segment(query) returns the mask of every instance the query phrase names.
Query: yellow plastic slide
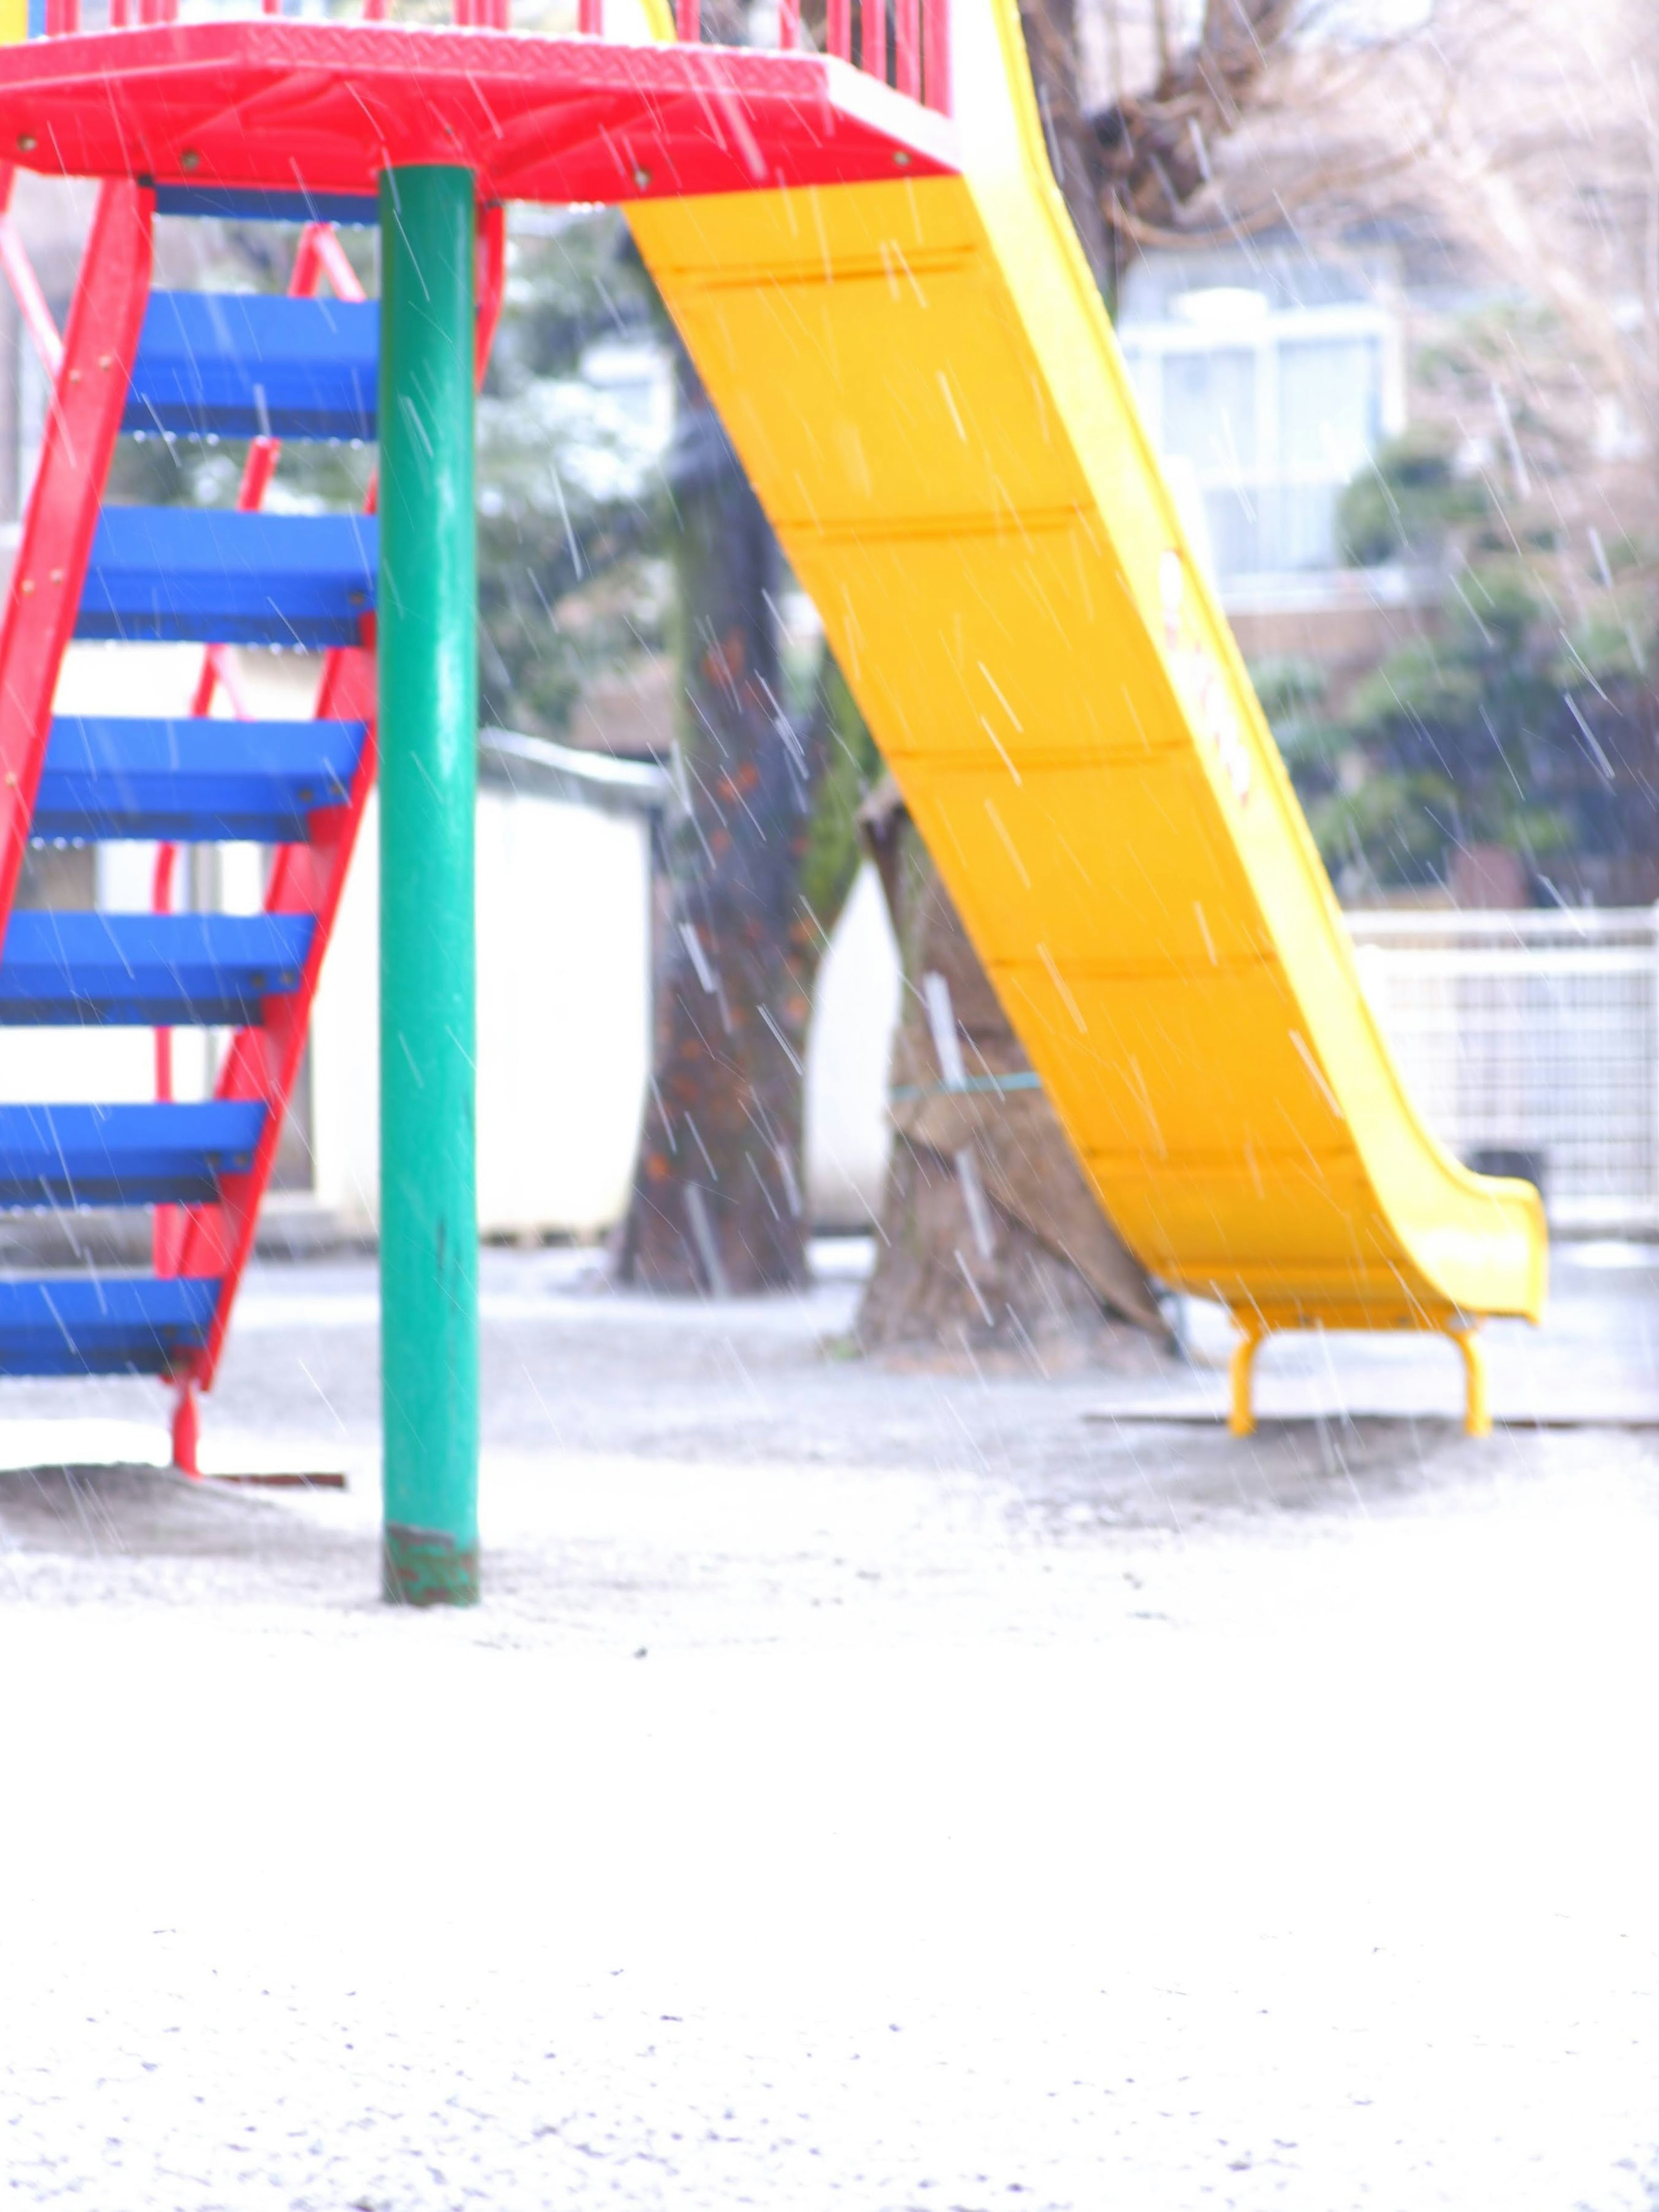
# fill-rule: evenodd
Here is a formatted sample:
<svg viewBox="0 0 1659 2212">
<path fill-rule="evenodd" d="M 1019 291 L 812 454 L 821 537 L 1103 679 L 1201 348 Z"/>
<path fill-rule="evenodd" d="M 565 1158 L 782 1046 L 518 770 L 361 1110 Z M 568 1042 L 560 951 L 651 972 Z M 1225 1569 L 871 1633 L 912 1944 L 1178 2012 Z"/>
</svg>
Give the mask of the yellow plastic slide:
<svg viewBox="0 0 1659 2212">
<path fill-rule="evenodd" d="M 1047 159 L 1012 0 L 959 0 L 951 11 L 958 177 L 658 203 L 630 210 L 637 240 L 1045 1088 L 1120 1233 L 1155 1277 L 1224 1303 L 1244 1334 L 1234 1365 L 1234 1427 L 1250 1427 L 1250 1361 L 1266 1332 L 1305 1327 L 1442 1329 L 1464 1348 L 1471 1430 L 1488 1425 L 1474 1326 L 1486 1314 L 1540 1316 L 1547 1241 L 1535 1190 L 1468 1172 L 1421 1126 L 1364 1000 L 1340 913 L 1224 618 L 1192 557 Z"/>
</svg>

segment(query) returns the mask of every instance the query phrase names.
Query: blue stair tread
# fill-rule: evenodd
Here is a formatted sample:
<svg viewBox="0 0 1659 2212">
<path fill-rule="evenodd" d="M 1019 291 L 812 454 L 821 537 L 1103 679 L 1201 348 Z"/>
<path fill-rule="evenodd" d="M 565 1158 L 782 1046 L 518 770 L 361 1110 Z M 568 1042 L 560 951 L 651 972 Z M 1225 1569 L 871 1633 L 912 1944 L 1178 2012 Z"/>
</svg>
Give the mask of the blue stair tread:
<svg viewBox="0 0 1659 2212">
<path fill-rule="evenodd" d="M 210 1202 L 218 1198 L 222 1176 L 250 1169 L 267 1109 L 258 1101 L 211 1101 L 197 1103 L 0 1105 L 0 1206 L 7 1208 Z"/>
<path fill-rule="evenodd" d="M 55 716 L 31 826 L 37 837 L 165 839 L 185 842 L 239 840 L 272 843 L 303 842 L 311 810 L 345 804 L 366 737 L 365 724 L 343 721 L 252 722 L 186 718 L 167 720 Z"/>
<path fill-rule="evenodd" d="M 376 195 L 162 184 L 154 188 L 156 214 L 201 218 L 307 223 L 315 222 L 374 228 L 379 223 L 379 203 Z"/>
<path fill-rule="evenodd" d="M 125 431 L 326 440 L 375 438 L 379 306 L 280 295 L 158 291 L 150 295 L 134 364 L 122 427 Z"/>
<path fill-rule="evenodd" d="M 78 639 L 264 644 L 316 649 L 356 643 L 362 619 L 375 605 L 378 537 L 376 518 L 357 514 L 300 515 L 179 507 L 105 507 L 100 516 L 74 634 Z"/>
<path fill-rule="evenodd" d="M 298 986 L 315 924 L 309 915 L 131 915 L 27 909 L 13 913 L 0 955 L 0 1024 L 45 1025 L 118 1024 L 155 1026 L 258 1024 L 265 996 L 289 993 Z"/>
<path fill-rule="evenodd" d="M 68 1275 L 0 1282 L 0 1374 L 37 1376 L 169 1372 L 205 1342 L 217 1307 L 221 1284 L 210 1279 Z"/>
</svg>

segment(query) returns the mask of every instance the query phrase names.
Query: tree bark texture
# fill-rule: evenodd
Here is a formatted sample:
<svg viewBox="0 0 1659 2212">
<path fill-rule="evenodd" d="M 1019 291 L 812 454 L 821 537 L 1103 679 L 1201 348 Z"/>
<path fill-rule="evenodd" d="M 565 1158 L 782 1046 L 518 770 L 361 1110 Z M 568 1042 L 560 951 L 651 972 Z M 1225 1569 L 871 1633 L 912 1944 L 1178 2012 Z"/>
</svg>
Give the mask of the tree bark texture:
<svg viewBox="0 0 1659 2212">
<path fill-rule="evenodd" d="M 659 896 L 653 1073 L 634 1194 L 618 1255 L 620 1278 L 660 1291 L 730 1293 L 793 1287 L 805 1279 L 806 1229 L 802 1163 L 804 1038 L 822 937 L 800 893 L 825 737 L 817 717 L 805 731 L 792 726 L 782 701 L 776 609 L 783 568 L 778 546 L 706 398 L 683 362 L 680 424 L 670 471 L 681 523 L 676 550 L 684 710 L 677 750 L 680 807 L 665 834 L 667 866 Z"/>
<path fill-rule="evenodd" d="M 901 949 L 906 987 L 892 1068 L 893 1141 L 877 1269 L 862 1303 L 857 1333 L 866 1348 L 891 1352 L 927 1347 L 1035 1357 L 1044 1368 L 1087 1360 L 1149 1369 L 1155 1357 L 1146 1333 L 1166 1334 L 1150 1284 L 1106 1218 L 1046 1097 L 1030 1083 L 1030 1064 L 893 785 L 873 793 L 864 817 Z M 945 1058 L 957 1059 L 969 1088 L 953 1088 Z M 956 1046 L 938 1034 L 941 1019 L 952 1024 Z"/>
<path fill-rule="evenodd" d="M 1195 244 L 1181 228 L 1189 204 L 1204 195 L 1212 177 L 1211 149 L 1234 130 L 1258 96 L 1270 62 L 1284 47 L 1301 14 L 1296 0 L 1206 0 L 1196 38 L 1179 50 L 1165 46 L 1155 82 L 1143 92 L 1125 94 L 1085 126 L 1091 143 L 1080 159 L 1092 185 L 1086 222 L 1108 240 L 1117 274 L 1143 246 Z M 1036 15 L 1057 21 L 1070 0 L 1026 0 Z M 1085 217 L 1063 174 L 1061 185 L 1093 258 Z M 1028 25 L 1028 42 L 1041 82 L 1040 48 Z"/>
</svg>

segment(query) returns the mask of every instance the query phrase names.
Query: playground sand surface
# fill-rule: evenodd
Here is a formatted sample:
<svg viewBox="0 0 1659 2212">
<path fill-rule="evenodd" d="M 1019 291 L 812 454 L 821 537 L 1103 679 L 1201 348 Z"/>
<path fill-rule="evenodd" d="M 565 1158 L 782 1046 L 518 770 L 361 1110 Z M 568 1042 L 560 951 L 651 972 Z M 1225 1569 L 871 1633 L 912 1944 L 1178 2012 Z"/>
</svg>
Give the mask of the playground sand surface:
<svg viewBox="0 0 1659 2212">
<path fill-rule="evenodd" d="M 1201 1410 L 1215 1370 L 1056 1379 L 897 1374 L 836 1356 L 857 1293 L 845 1265 L 805 1299 L 674 1308 L 607 1295 L 582 1255 L 485 1255 L 485 1605 L 466 1615 L 391 1613 L 375 1601 L 374 1276 L 346 1262 L 257 1270 L 207 1426 L 210 1465 L 348 1473 L 346 1492 L 195 1488 L 138 1461 L 161 1449 L 155 1395 L 138 1384 L 0 1389 L 0 1662 L 9 1686 L 0 1896 L 0 2141 L 10 2200 L 127 2212 L 573 2206 L 1171 2212 L 1201 2207 L 1605 2212 L 1659 2205 L 1659 1886 L 1653 1879 L 1659 1436 L 1637 1425 L 1459 1435 L 1450 1356 L 1438 1345 L 1283 1346 L 1264 1361 L 1263 1409 L 1358 1418 L 1272 1419 L 1249 1443 L 1148 1412 Z M 1547 1330 L 1493 1333 L 1494 1402 L 1645 1416 L 1659 1396 L 1659 1271 L 1565 1262 Z M 1194 1316 L 1200 1358 L 1224 1348 L 1212 1316 Z"/>
</svg>

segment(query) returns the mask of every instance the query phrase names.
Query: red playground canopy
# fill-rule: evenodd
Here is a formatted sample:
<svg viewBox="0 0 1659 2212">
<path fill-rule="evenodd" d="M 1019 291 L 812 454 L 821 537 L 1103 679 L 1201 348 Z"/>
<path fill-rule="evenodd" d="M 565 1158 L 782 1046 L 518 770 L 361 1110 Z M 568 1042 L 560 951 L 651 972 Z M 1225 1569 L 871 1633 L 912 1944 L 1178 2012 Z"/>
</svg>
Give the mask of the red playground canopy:
<svg viewBox="0 0 1659 2212">
<path fill-rule="evenodd" d="M 337 25 L 264 17 L 215 23 L 162 24 L 52 38 L 0 49 L 0 157 L 46 173 L 240 190 L 368 194 L 385 166 L 440 161 L 472 167 L 483 198 L 578 204 L 857 182 L 949 173 L 956 167 L 952 123 L 843 63 L 817 55 L 668 44 L 654 46 L 368 22 Z"/>
</svg>

